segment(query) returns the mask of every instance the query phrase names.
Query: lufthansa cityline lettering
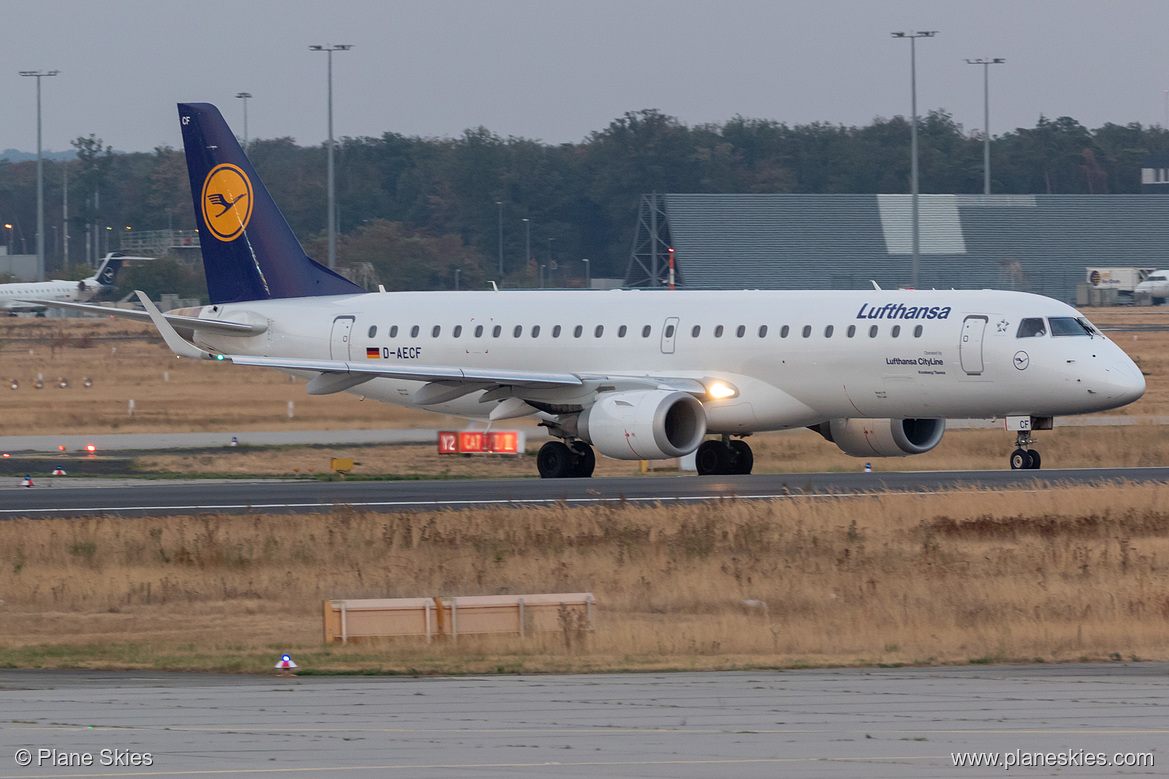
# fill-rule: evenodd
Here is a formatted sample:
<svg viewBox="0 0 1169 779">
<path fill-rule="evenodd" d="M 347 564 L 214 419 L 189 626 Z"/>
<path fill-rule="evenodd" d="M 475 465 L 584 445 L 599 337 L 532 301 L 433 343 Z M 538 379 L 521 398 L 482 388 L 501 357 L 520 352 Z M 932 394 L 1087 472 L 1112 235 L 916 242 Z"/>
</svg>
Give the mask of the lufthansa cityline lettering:
<svg viewBox="0 0 1169 779">
<path fill-rule="evenodd" d="M 941 319 L 948 319 L 952 310 L 950 306 L 907 306 L 901 303 L 887 303 L 881 306 L 871 306 L 866 303 L 861 306 L 856 318 L 861 319 L 896 319 L 907 320 L 926 319 L 930 320 Z"/>
<path fill-rule="evenodd" d="M 933 366 L 939 366 L 945 364 L 942 359 L 924 357 L 918 358 L 903 358 L 896 357 L 885 359 L 886 365 L 910 365 Z"/>
</svg>

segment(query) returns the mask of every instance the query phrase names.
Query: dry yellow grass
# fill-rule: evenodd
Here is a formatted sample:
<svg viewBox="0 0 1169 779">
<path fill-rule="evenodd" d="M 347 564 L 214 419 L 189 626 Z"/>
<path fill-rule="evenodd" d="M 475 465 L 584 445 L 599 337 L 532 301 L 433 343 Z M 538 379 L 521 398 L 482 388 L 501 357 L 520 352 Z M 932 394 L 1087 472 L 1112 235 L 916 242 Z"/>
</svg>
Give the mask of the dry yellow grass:
<svg viewBox="0 0 1169 779">
<path fill-rule="evenodd" d="M 266 670 L 280 648 L 295 652 L 301 665 L 318 670 L 354 668 L 478 671 L 970 662 L 995 660 L 1166 659 L 1169 645 L 1169 486 L 1064 487 L 1037 493 L 959 491 L 942 495 L 807 499 L 662 508 L 625 506 L 382 515 L 338 512 L 330 516 L 236 516 L 16 521 L 0 523 L 0 663 L 177 666 Z M 593 591 L 601 604 L 595 635 L 568 647 L 560 634 L 526 641 L 508 638 L 429 646 L 407 640 L 371 646 L 321 648 L 320 604 L 322 599 L 520 592 Z M 745 598 L 767 602 L 768 615 L 743 613 Z"/>
</svg>

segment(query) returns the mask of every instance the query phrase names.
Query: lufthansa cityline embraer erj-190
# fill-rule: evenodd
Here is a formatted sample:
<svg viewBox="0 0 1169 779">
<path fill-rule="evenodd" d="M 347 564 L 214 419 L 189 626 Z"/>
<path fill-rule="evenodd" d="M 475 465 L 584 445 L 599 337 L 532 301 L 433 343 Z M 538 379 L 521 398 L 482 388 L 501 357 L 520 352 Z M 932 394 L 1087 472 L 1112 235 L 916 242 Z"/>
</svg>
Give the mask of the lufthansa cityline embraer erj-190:
<svg viewBox="0 0 1169 779">
<path fill-rule="evenodd" d="M 367 292 L 307 257 L 221 116 L 212 104 L 178 105 L 211 305 L 162 315 L 141 292 L 139 296 L 169 346 L 176 354 L 271 368 L 307 378 L 307 393 L 320 395 L 343 391 L 389 403 L 491 421 L 535 415 L 556 439 L 539 450 L 537 465 L 543 477 L 589 477 L 597 452 L 616 459 L 669 459 L 694 452 L 699 474 L 750 473 L 753 453 L 742 438 L 758 431 L 811 427 L 849 454 L 867 458 L 929 452 L 942 438 L 946 418 L 1000 418 L 1017 434 L 1011 468 L 1039 468 L 1030 430 L 1051 428 L 1052 417 L 1108 410 L 1134 402 L 1146 388 L 1141 372 L 1125 353 L 1074 309 L 1047 297 L 1007 291 L 585 291 Z"/>
</svg>

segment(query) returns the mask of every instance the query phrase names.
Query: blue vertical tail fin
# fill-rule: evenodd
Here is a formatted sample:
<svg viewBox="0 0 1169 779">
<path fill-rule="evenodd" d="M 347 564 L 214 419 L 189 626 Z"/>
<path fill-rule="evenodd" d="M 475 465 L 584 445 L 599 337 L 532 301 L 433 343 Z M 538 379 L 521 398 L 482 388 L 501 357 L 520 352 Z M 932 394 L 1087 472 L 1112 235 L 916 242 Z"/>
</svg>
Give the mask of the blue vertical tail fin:
<svg viewBox="0 0 1169 779">
<path fill-rule="evenodd" d="M 178 104 L 189 177 L 209 294 L 212 304 L 242 301 L 362 293 L 366 291 L 336 273 L 308 258 L 216 107 L 205 103 Z"/>
</svg>

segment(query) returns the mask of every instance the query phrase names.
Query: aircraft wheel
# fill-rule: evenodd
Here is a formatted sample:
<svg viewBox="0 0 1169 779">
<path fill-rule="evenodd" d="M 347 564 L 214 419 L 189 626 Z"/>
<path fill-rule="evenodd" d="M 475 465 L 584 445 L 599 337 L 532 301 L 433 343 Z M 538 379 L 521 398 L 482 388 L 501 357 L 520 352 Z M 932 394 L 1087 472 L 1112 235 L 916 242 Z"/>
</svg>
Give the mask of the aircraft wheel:
<svg viewBox="0 0 1169 779">
<path fill-rule="evenodd" d="M 731 460 L 732 465 L 730 472 L 737 474 L 750 474 L 753 467 L 753 453 L 751 448 L 744 440 L 735 440 L 730 442 Z"/>
<path fill-rule="evenodd" d="M 560 441 L 552 441 L 543 445 L 537 455 L 537 467 L 541 478 L 563 478 L 572 475 L 573 456 L 567 445 Z"/>
<path fill-rule="evenodd" d="M 729 451 L 719 440 L 709 440 L 700 444 L 695 454 L 695 462 L 697 473 L 701 475 L 722 475 L 730 472 Z"/>
<path fill-rule="evenodd" d="M 1030 467 L 1031 459 L 1030 453 L 1026 450 L 1019 448 L 1010 455 L 1010 466 L 1012 470 L 1027 469 Z"/>
<path fill-rule="evenodd" d="M 1029 462 L 1026 468 L 1039 470 L 1041 467 L 1041 458 L 1039 452 L 1036 450 L 1028 450 Z"/>
<path fill-rule="evenodd" d="M 575 442 L 570 448 L 572 459 L 572 466 L 570 476 L 580 478 L 590 478 L 595 470 L 596 458 L 593 448 L 582 442 Z"/>
</svg>

